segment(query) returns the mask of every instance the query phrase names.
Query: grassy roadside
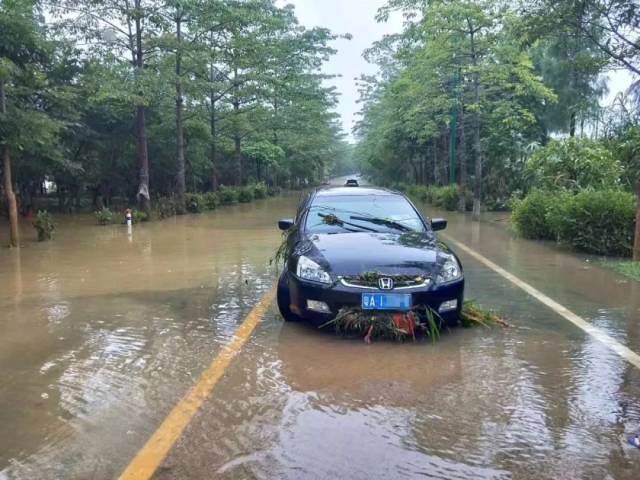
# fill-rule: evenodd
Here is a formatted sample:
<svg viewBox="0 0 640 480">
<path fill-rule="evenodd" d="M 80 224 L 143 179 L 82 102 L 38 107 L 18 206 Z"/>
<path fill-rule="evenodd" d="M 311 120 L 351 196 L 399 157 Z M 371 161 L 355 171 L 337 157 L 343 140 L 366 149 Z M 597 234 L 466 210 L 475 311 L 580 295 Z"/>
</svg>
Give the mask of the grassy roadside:
<svg viewBox="0 0 640 480">
<path fill-rule="evenodd" d="M 640 262 L 636 262 L 629 260 L 620 260 L 616 261 L 606 260 L 602 260 L 601 265 L 605 267 L 613 270 L 625 276 L 637 281 L 640 281 Z"/>
</svg>

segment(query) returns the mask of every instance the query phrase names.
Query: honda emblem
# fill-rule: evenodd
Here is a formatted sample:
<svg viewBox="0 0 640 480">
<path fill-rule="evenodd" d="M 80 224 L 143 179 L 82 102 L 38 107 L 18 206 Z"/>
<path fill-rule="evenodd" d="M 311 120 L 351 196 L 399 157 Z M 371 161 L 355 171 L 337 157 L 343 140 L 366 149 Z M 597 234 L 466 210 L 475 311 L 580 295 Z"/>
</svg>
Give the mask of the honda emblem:
<svg viewBox="0 0 640 480">
<path fill-rule="evenodd" d="M 393 289 L 394 285 L 393 279 L 388 277 L 382 277 L 378 279 L 378 284 L 380 289 L 383 290 L 389 290 Z"/>
</svg>

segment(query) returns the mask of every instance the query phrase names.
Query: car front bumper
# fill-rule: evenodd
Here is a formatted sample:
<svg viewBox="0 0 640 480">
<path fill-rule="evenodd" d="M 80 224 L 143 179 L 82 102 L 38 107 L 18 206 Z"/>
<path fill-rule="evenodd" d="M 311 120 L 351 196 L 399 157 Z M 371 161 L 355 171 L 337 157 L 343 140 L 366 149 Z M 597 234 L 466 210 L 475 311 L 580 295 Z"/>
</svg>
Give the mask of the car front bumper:
<svg viewBox="0 0 640 480">
<path fill-rule="evenodd" d="M 440 312 L 441 317 L 448 322 L 457 321 L 464 297 L 464 278 L 442 285 L 432 285 L 410 289 L 404 289 L 384 291 L 373 288 L 367 289 L 345 286 L 340 281 L 328 286 L 303 280 L 290 273 L 288 279 L 291 309 L 299 316 L 318 326 L 323 324 L 335 317 L 341 308 L 348 307 L 360 307 L 362 303 L 362 293 L 395 293 L 412 294 L 412 306 L 425 305 L 438 312 L 443 303 L 452 300 L 457 300 L 457 309 Z M 330 312 L 321 312 L 307 308 L 309 300 L 323 302 L 329 307 Z"/>
</svg>

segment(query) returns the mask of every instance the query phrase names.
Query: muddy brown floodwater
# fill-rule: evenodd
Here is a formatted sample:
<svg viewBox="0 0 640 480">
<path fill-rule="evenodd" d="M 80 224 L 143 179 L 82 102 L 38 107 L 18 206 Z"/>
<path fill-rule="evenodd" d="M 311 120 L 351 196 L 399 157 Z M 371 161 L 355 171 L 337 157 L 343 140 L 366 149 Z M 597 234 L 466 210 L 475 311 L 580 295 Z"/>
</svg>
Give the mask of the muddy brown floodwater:
<svg viewBox="0 0 640 480">
<path fill-rule="evenodd" d="M 509 329 L 458 329 L 445 333 L 439 343 L 365 343 L 344 339 L 298 324 L 284 324 L 273 306 L 155 475 L 157 479 L 213 478 L 234 479 L 422 478 L 553 479 L 637 479 L 640 471 L 640 451 L 627 446 L 625 437 L 640 429 L 640 373 L 615 353 L 463 253 L 468 297 L 497 310 L 515 325 Z M 33 233 L 25 229 L 25 246 L 19 250 L 0 249 L 0 479 L 114 479 L 226 343 L 245 316 L 271 286 L 276 273 L 268 261 L 281 239 L 274 222 L 295 212 L 298 194 L 290 195 L 137 226 L 130 237 L 125 226 L 97 227 L 89 217 L 59 219 L 55 241 L 39 244 L 29 240 Z M 463 216 L 422 206 L 429 214 L 450 219 L 445 235 L 468 245 L 570 309 L 636 352 L 640 352 L 640 285 L 599 267 L 595 258 L 575 255 L 552 245 L 515 238 L 507 229 L 505 215 L 491 214 L 480 225 Z M 1 225 L 0 243 L 6 243 L 5 228 Z"/>
</svg>

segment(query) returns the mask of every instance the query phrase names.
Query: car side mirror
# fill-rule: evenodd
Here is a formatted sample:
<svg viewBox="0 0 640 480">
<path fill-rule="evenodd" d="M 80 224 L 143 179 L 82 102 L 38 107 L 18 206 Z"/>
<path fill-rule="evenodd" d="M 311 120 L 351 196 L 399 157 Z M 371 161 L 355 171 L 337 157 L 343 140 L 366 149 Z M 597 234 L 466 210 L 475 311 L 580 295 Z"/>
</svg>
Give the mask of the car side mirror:
<svg viewBox="0 0 640 480">
<path fill-rule="evenodd" d="M 280 230 L 285 231 L 290 229 L 294 224 L 294 219 L 288 218 L 284 219 L 280 219 L 278 222 L 278 226 Z"/>
<path fill-rule="evenodd" d="M 446 229 L 447 225 L 447 220 L 442 218 L 435 218 L 431 220 L 431 224 L 432 230 L 437 231 Z"/>
</svg>

